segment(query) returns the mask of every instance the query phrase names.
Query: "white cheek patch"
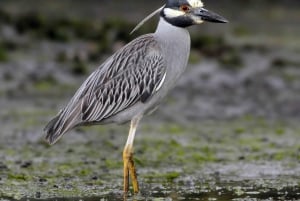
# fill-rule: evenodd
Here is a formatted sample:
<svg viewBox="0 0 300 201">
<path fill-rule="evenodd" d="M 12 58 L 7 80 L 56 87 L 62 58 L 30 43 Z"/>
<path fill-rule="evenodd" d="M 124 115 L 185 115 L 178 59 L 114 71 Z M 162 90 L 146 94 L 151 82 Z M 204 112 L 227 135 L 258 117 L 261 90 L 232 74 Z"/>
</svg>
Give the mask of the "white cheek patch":
<svg viewBox="0 0 300 201">
<path fill-rule="evenodd" d="M 170 8 L 165 8 L 164 10 L 164 14 L 168 17 L 170 18 L 177 17 L 185 15 L 185 12 L 179 10 L 175 10 Z"/>
<path fill-rule="evenodd" d="M 203 2 L 200 0 L 187 0 L 190 5 L 191 6 L 195 8 L 198 7 L 196 8 L 203 7 L 204 6 Z"/>
<path fill-rule="evenodd" d="M 198 17 L 191 15 L 193 16 L 191 16 L 195 24 L 200 24 L 204 22 L 200 17 Z"/>
</svg>

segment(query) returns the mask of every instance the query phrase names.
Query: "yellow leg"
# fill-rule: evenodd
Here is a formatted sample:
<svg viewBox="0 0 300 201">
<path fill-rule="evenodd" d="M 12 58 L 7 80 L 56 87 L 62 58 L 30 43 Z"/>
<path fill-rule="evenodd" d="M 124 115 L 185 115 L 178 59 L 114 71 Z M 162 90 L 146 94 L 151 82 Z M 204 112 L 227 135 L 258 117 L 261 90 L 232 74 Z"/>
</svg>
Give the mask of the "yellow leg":
<svg viewBox="0 0 300 201">
<path fill-rule="evenodd" d="M 126 195 L 129 189 L 129 174 L 131 177 L 133 188 L 134 193 L 138 193 L 139 191 L 139 187 L 137 177 L 136 170 L 133 159 L 133 143 L 136 130 L 138 124 L 141 117 L 137 117 L 137 118 L 132 119 L 130 127 L 129 133 L 126 144 L 123 151 L 124 175 L 124 192 Z"/>
<path fill-rule="evenodd" d="M 133 159 L 133 154 L 132 154 L 129 160 L 130 160 L 129 165 L 129 169 L 131 177 L 133 188 L 135 194 L 139 192 L 139 186 L 137 178 L 136 170 Z"/>
<path fill-rule="evenodd" d="M 134 193 L 138 193 L 139 191 L 139 187 L 137 177 L 136 170 L 133 159 L 133 153 L 130 149 L 126 149 L 125 147 L 123 154 L 124 168 L 124 192 L 127 193 L 129 189 L 129 175 L 131 176 L 132 186 L 133 184 L 133 189 Z"/>
<path fill-rule="evenodd" d="M 125 150 L 124 148 L 123 155 L 123 161 L 124 165 L 123 169 L 124 167 L 123 171 L 124 181 L 123 179 L 124 184 L 123 185 L 124 193 L 127 193 L 129 188 L 129 176 L 128 161 L 128 157 L 126 155 Z"/>
</svg>

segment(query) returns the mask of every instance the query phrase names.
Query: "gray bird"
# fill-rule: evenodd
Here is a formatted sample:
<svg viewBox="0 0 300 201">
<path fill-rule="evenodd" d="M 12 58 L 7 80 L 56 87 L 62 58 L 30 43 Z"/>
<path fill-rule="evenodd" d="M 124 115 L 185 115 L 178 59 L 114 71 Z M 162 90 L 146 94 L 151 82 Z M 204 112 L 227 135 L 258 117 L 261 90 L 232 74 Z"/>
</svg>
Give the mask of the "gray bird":
<svg viewBox="0 0 300 201">
<path fill-rule="evenodd" d="M 190 51 L 190 35 L 186 28 L 192 25 L 198 25 L 205 21 L 224 23 L 228 22 L 225 18 L 203 8 L 203 3 L 199 0 L 167 0 L 167 4 L 150 15 L 152 16 L 156 13 L 160 12 L 160 19 L 156 31 L 150 34 L 142 35 L 126 45 L 111 56 L 91 74 L 81 86 L 70 101 L 65 108 L 61 110 L 55 118 L 51 120 L 45 128 L 46 135 L 46 139 L 51 145 L 58 141 L 66 132 L 75 127 L 83 125 L 131 122 L 129 133 L 126 144 L 123 151 L 124 173 L 124 192 L 127 193 L 129 189 L 129 174 L 131 177 L 134 193 L 138 193 L 139 189 L 136 172 L 133 160 L 133 143 L 136 129 L 142 117 L 157 108 L 158 105 L 170 90 L 174 87 L 175 83 L 184 71 L 187 65 Z"/>
</svg>

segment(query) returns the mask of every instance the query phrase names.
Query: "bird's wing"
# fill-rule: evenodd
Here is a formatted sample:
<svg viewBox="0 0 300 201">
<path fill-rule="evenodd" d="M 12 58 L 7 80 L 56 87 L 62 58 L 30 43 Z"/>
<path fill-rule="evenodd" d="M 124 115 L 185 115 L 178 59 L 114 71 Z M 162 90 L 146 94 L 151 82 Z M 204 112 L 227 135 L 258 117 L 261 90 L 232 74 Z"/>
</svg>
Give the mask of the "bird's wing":
<svg viewBox="0 0 300 201">
<path fill-rule="evenodd" d="M 131 46 L 127 47 L 113 58 L 109 70 L 105 73 L 112 74 L 107 78 L 100 76 L 106 81 L 93 81 L 97 83 L 90 86 L 94 86 L 92 90 L 90 90 L 82 97 L 81 102 L 82 122 L 99 122 L 110 117 L 127 108 L 139 101 L 145 103 L 156 91 L 160 87 L 165 75 L 165 64 L 159 48 L 155 41 L 148 38 L 147 43 L 135 41 Z M 97 77 L 96 73 L 94 76 Z"/>
<path fill-rule="evenodd" d="M 160 88 L 165 76 L 166 66 L 159 46 L 152 35 L 145 35 L 131 42 L 113 55 L 95 71 L 91 74 L 78 90 L 66 107 L 46 126 L 45 130 L 47 134 L 46 138 L 51 144 L 55 142 L 66 132 L 77 125 L 92 122 L 99 122 L 110 117 L 140 101 L 145 102 Z"/>
</svg>

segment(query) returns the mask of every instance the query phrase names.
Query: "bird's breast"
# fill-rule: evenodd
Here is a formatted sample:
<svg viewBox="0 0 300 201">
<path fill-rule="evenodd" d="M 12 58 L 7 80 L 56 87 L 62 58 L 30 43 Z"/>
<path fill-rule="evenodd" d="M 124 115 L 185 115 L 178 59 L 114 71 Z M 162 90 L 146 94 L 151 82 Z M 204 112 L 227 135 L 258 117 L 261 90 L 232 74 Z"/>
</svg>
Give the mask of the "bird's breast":
<svg viewBox="0 0 300 201">
<path fill-rule="evenodd" d="M 172 37 L 175 39 L 170 41 L 168 40 L 164 41 L 164 43 L 162 43 L 162 49 L 164 57 L 166 68 L 166 75 L 165 82 L 164 84 L 166 89 L 168 90 L 172 89 L 175 85 L 177 80 L 178 80 L 185 70 L 187 66 L 190 52 L 190 38 L 188 32 L 185 30 L 183 30 L 183 33 L 180 33 L 179 37 Z"/>
</svg>

